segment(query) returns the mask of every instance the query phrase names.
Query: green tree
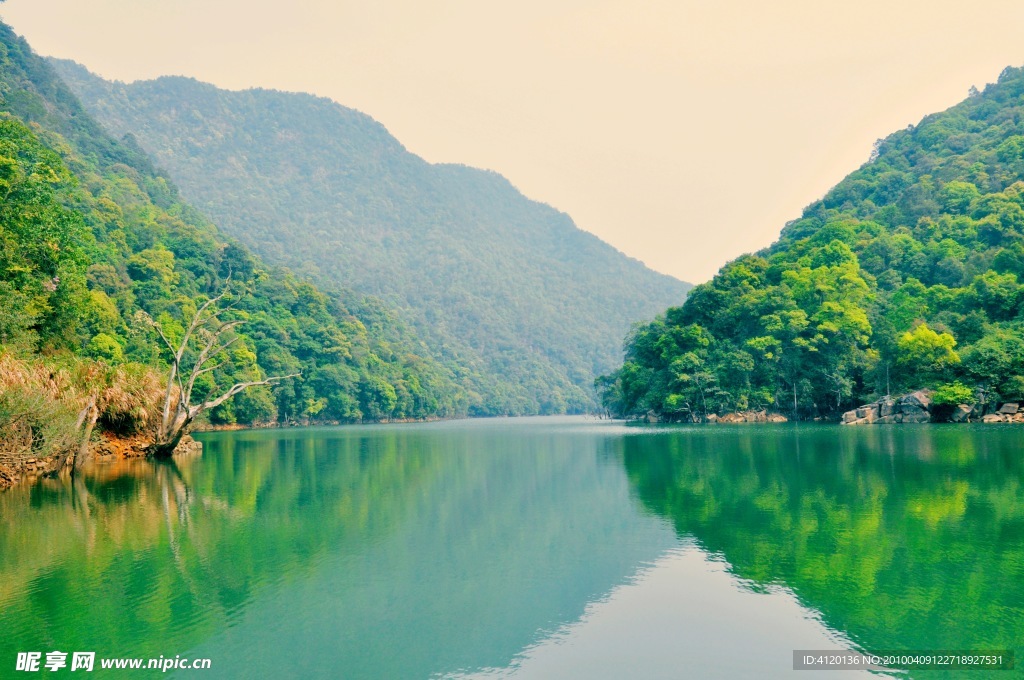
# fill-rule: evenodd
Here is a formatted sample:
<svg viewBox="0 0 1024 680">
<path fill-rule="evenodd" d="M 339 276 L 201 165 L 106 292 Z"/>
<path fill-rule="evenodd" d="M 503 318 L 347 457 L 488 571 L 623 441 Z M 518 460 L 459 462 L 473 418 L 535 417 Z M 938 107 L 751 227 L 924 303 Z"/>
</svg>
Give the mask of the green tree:
<svg viewBox="0 0 1024 680">
<path fill-rule="evenodd" d="M 925 380 L 947 375 L 949 369 L 959 364 L 961 360 L 955 349 L 957 343 L 954 337 L 946 332 L 938 333 L 923 323 L 900 336 L 897 347 L 899 354 L 897 365 L 905 374 Z"/>
</svg>

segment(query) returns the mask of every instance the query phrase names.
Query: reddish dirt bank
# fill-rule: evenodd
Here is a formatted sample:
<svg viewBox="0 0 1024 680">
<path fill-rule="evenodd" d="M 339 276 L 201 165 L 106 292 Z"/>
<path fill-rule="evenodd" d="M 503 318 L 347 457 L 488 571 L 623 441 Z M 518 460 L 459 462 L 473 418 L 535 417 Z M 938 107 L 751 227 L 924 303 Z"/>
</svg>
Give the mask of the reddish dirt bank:
<svg viewBox="0 0 1024 680">
<path fill-rule="evenodd" d="M 101 463 L 145 457 L 145 448 L 152 442 L 149 437 L 138 435 L 123 437 L 102 431 L 90 445 L 90 454 L 93 461 Z M 11 456 L 0 456 L 0 491 L 23 482 L 31 483 L 52 470 L 58 456 L 31 458 L 15 458 Z M 202 445 L 186 434 L 175 453 L 200 451 Z M 73 457 L 65 469 L 71 468 Z"/>
</svg>

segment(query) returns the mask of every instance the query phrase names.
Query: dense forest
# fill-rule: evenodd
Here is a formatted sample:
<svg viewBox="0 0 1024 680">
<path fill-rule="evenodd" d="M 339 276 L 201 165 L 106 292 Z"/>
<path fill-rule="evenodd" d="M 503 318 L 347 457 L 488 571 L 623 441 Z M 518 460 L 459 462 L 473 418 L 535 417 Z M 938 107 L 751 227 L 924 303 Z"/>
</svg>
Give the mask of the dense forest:
<svg viewBox="0 0 1024 680">
<path fill-rule="evenodd" d="M 379 301 L 339 290 L 327 293 L 283 269 L 268 266 L 244 247 L 226 237 L 179 197 L 176 187 L 156 169 L 130 136 L 118 142 L 91 118 L 54 70 L 5 25 L 0 26 L 0 296 L 0 429 L 34 423 L 25 432 L 33 449 L 43 447 L 49 431 L 74 418 L 77 398 L 117 381 L 128 411 L 105 413 L 108 428 L 152 408 L 144 399 L 159 382 L 167 360 L 149 318 L 171 338 L 181 338 L 182 326 L 204 300 L 229 289 L 235 337 L 215 370 L 200 376 L 196 392 L 208 393 L 235 382 L 275 375 L 301 374 L 272 390 L 263 386 L 242 393 L 209 413 L 213 423 L 325 420 L 350 421 L 458 415 L 467 411 L 471 399 L 451 371 L 432 360 L 424 345 Z"/>
<path fill-rule="evenodd" d="M 286 265 L 328 287 L 340 285 L 387 300 L 428 344 L 434 357 L 453 371 L 470 394 L 469 412 L 478 415 L 577 412 L 595 407 L 592 379 L 621 363 L 621 339 L 632 324 L 684 299 L 688 285 L 651 271 L 574 225 L 567 215 L 525 198 L 501 175 L 457 165 L 431 164 L 407 151 L 382 125 L 361 113 L 315 96 L 263 90 L 230 92 L 186 78 L 172 77 L 129 84 L 106 82 L 76 64 L 57 60 L 52 62 L 94 116 L 117 135 L 132 134 L 181 187 L 183 194 L 228 232 L 272 263 Z"/>
<path fill-rule="evenodd" d="M 970 401 L 978 388 L 994 400 L 1024 400 L 1024 69 L 1007 68 L 994 83 L 957 105 L 879 141 L 870 160 L 786 225 L 779 240 L 769 248 L 727 263 L 711 281 L 693 288 L 684 305 L 671 308 L 650 323 L 635 327 L 626 339 L 626 361 L 617 371 L 598 380 L 606 409 L 625 416 L 653 411 L 669 419 L 687 420 L 732 410 L 773 409 L 803 418 L 830 417 L 848 406 L 907 389 L 936 388 L 936 404 Z"/>
</svg>

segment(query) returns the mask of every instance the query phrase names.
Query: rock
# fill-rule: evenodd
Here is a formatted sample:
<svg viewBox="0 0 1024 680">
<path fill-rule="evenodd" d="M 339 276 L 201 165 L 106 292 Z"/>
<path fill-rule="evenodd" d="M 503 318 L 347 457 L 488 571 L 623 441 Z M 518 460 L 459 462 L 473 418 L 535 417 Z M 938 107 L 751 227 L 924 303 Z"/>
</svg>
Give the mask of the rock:
<svg viewBox="0 0 1024 680">
<path fill-rule="evenodd" d="M 882 416 L 875 421 L 876 424 L 894 424 L 898 422 L 897 420 L 898 416 L 893 414 Z"/>
<path fill-rule="evenodd" d="M 770 414 L 764 409 L 759 411 L 745 411 L 728 413 L 717 417 L 717 422 L 729 424 L 740 423 L 772 423 L 787 422 L 787 418 L 780 414 Z M 709 416 L 708 421 L 712 422 Z"/>
<path fill-rule="evenodd" d="M 653 424 L 659 422 L 660 420 L 659 416 L 652 410 L 647 412 L 646 417 L 646 421 Z"/>
<path fill-rule="evenodd" d="M 886 398 L 879 402 L 879 414 L 880 418 L 891 416 L 896 413 L 896 401 L 890 398 Z"/>
<path fill-rule="evenodd" d="M 920 390 L 904 396 L 899 401 L 902 407 L 915 407 L 919 409 L 930 410 L 932 402 L 929 391 L 925 390 Z"/>
<path fill-rule="evenodd" d="M 707 415 L 706 420 L 709 423 L 714 423 L 718 422 L 719 419 L 717 415 L 712 413 L 712 414 Z"/>
<path fill-rule="evenodd" d="M 175 450 L 175 454 L 197 455 L 201 455 L 203 451 L 203 443 L 194 439 L 190 435 L 186 435 L 179 443 L 178 447 Z"/>
<path fill-rule="evenodd" d="M 966 404 L 959 404 L 950 417 L 950 421 L 954 423 L 960 423 L 969 422 L 970 417 L 974 412 L 974 407 Z"/>
<path fill-rule="evenodd" d="M 873 403 L 860 406 L 853 410 L 844 413 L 842 419 L 842 424 L 870 424 L 878 421 L 880 411 L 878 403 Z"/>
<path fill-rule="evenodd" d="M 1013 415 L 1019 412 L 1019 403 L 1004 403 L 997 411 L 998 414 L 1009 415 Z"/>
<path fill-rule="evenodd" d="M 1004 416 L 999 414 L 988 414 L 983 417 L 982 422 L 987 424 L 996 423 L 1001 423 L 1008 422 Z"/>
<path fill-rule="evenodd" d="M 901 422 L 905 424 L 911 424 L 926 423 L 930 422 L 931 418 L 930 414 L 926 410 L 918 408 L 918 409 L 903 412 Z"/>
</svg>

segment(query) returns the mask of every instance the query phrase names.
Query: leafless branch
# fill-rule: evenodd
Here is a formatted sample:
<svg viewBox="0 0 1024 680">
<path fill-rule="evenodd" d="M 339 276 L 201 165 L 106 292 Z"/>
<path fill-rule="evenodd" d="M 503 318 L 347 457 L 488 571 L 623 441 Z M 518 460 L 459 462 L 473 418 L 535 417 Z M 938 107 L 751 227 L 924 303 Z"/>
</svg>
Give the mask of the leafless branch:
<svg viewBox="0 0 1024 680">
<path fill-rule="evenodd" d="M 224 335 L 245 322 L 238 319 L 222 321 L 221 315 L 239 302 L 237 297 L 224 307 L 218 306 L 229 292 L 225 290 L 218 295 L 208 300 L 197 309 L 176 347 L 169 340 L 159 325 L 150 318 L 150 323 L 154 326 L 172 355 L 162 421 L 152 448 L 155 455 L 165 456 L 171 453 L 194 419 L 203 412 L 216 407 L 243 391 L 255 386 L 272 385 L 298 374 L 237 383 L 219 396 L 196 405 L 191 404 L 192 395 L 197 379 L 223 366 L 226 361 L 210 362 L 225 352 L 241 338 L 236 335 L 224 341 Z M 185 369 L 185 357 L 191 344 L 197 337 L 200 348 L 194 359 L 189 361 L 190 367 Z M 172 403 L 176 387 L 177 393 L 177 403 L 172 413 Z"/>
<path fill-rule="evenodd" d="M 286 379 L 297 377 L 299 373 L 282 376 L 269 377 L 263 380 L 237 383 L 221 396 L 197 406 L 191 407 L 190 412 L 193 418 L 204 411 L 210 409 L 214 408 L 233 396 L 251 387 L 276 384 L 276 383 Z"/>
</svg>

